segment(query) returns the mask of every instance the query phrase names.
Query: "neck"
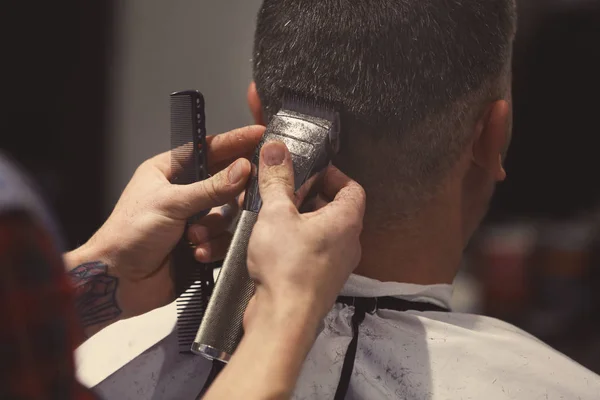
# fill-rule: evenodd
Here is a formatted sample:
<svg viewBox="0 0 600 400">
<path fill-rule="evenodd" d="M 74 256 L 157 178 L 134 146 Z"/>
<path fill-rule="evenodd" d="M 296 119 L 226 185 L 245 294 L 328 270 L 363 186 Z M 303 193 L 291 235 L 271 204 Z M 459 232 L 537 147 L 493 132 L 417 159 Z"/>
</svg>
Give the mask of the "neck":
<svg viewBox="0 0 600 400">
<path fill-rule="evenodd" d="M 384 231 L 366 221 L 365 228 L 361 237 L 362 251 L 361 263 L 355 272 L 360 275 L 385 282 L 391 281 L 424 285 L 452 283 L 460 265 L 464 243 L 462 224 L 459 211 L 443 207 L 431 207 L 410 220 L 400 221 Z"/>
</svg>

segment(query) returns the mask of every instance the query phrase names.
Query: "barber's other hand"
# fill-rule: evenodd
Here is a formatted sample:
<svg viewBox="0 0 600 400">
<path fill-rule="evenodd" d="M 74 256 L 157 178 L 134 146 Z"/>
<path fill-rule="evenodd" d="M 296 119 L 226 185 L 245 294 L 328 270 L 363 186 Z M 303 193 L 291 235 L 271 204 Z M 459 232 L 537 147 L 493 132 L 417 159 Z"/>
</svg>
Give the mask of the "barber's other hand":
<svg viewBox="0 0 600 400">
<path fill-rule="evenodd" d="M 359 240 L 365 208 L 366 196 L 362 187 L 334 167 L 329 167 L 324 173 L 322 193 L 332 201 L 314 212 L 302 214 L 295 208 L 299 201 L 294 194 L 294 176 L 290 154 L 283 143 L 272 142 L 264 145 L 262 149 L 259 170 L 259 182 L 263 205 L 249 243 L 248 262 L 249 273 L 257 284 L 256 293 L 249 308 L 245 321 L 247 329 L 260 309 L 267 309 L 271 315 L 283 313 L 282 318 L 287 319 L 285 314 L 293 314 L 296 319 L 305 316 L 316 324 L 325 316 L 332 306 L 339 292 L 351 273 L 360 261 L 361 249 Z"/>
<path fill-rule="evenodd" d="M 249 242 L 248 255 L 248 267 L 250 275 L 256 283 L 256 290 L 244 316 L 244 336 L 228 364 L 206 394 L 205 399 L 240 398 L 281 399 L 290 398 L 304 360 L 313 343 L 319 322 L 330 309 L 339 291 L 359 261 L 361 252 L 359 240 L 365 206 L 365 194 L 362 188 L 334 167 L 325 170 L 323 195 L 333 201 L 323 204 L 316 212 L 300 214 L 295 206 L 302 201 L 294 193 L 294 176 L 290 154 L 282 142 L 269 142 L 262 147 L 259 168 L 259 183 L 263 204 Z"/>
<path fill-rule="evenodd" d="M 208 153 L 209 167 L 213 176 L 207 180 L 189 185 L 170 185 L 171 165 L 169 152 L 158 155 L 141 164 L 128 184 L 110 217 L 95 235 L 82 247 L 66 255 L 67 266 L 72 268 L 83 262 L 102 261 L 108 265 L 109 273 L 118 277 L 117 301 L 123 312 L 123 317 L 138 315 L 169 303 L 174 297 L 173 284 L 169 269 L 169 254 L 183 234 L 187 219 L 201 211 L 231 202 L 244 190 L 250 171 L 250 162 L 243 157 L 251 155 L 263 134 L 265 127 L 251 126 L 208 138 Z M 230 239 L 229 234 L 225 232 L 231 217 L 214 211 L 190 229 L 190 239 L 199 246 L 196 255 L 199 260 L 207 262 L 222 256 Z"/>
</svg>

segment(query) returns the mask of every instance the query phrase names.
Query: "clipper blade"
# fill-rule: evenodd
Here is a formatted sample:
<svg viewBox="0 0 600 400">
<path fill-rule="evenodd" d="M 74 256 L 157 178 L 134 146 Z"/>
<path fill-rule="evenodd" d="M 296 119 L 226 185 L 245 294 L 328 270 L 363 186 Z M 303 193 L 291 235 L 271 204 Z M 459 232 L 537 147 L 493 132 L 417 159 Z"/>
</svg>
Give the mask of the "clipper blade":
<svg viewBox="0 0 600 400">
<path fill-rule="evenodd" d="M 282 102 L 281 110 L 287 110 L 329 121 L 335 121 L 339 119 L 338 112 L 339 108 L 334 102 L 320 98 L 313 98 L 309 100 L 304 96 L 293 91 L 289 90 L 285 90 Z"/>
</svg>

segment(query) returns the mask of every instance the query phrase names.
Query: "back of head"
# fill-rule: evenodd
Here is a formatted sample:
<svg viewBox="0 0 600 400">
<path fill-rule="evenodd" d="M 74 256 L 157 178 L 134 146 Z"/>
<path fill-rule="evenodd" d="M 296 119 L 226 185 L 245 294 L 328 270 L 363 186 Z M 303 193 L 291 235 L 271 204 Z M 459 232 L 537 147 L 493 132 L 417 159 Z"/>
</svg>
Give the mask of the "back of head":
<svg viewBox="0 0 600 400">
<path fill-rule="evenodd" d="M 254 77 L 267 121 L 280 108 L 282 92 L 289 89 L 306 97 L 325 99 L 339 107 L 345 143 L 339 163 L 346 172 L 364 186 L 369 197 L 369 212 L 372 216 L 379 211 L 382 217 L 392 212 L 408 215 L 432 196 L 471 138 L 475 122 L 487 103 L 506 95 L 515 22 L 515 5 L 511 0 L 265 0 L 258 15 L 254 54 Z"/>
</svg>

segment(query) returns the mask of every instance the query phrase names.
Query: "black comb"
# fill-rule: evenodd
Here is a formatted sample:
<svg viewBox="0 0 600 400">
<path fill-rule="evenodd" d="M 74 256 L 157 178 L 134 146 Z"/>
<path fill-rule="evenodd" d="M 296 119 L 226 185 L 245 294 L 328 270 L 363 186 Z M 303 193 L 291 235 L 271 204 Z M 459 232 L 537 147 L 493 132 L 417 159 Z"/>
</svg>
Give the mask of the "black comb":
<svg viewBox="0 0 600 400">
<path fill-rule="evenodd" d="M 205 104 L 203 95 L 198 91 L 189 91 L 175 92 L 170 95 L 171 121 L 171 161 L 172 175 L 171 184 L 190 184 L 209 178 L 206 153 L 206 143 Z M 203 217 L 209 210 L 204 212 Z"/>
<path fill-rule="evenodd" d="M 194 183 L 208 178 L 204 100 L 203 96 L 199 91 L 192 90 L 172 93 L 170 97 L 171 121 L 171 183 L 185 185 Z M 177 298 L 177 328 L 179 349 L 180 353 L 190 353 L 190 348 L 203 317 L 214 283 L 212 272 L 212 265 L 207 265 L 197 262 L 194 257 L 194 247 L 187 241 L 187 228 L 182 238 L 172 252 L 172 270 Z M 188 220 L 188 226 L 206 215 L 211 210 L 206 210 L 196 215 Z"/>
</svg>

